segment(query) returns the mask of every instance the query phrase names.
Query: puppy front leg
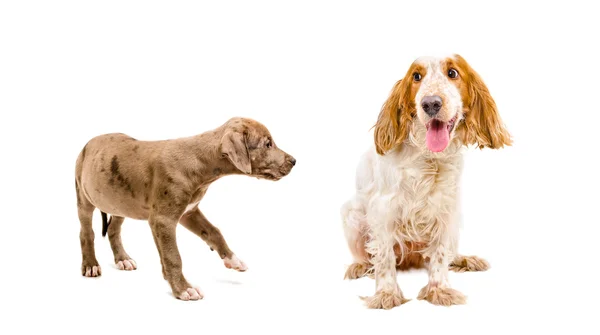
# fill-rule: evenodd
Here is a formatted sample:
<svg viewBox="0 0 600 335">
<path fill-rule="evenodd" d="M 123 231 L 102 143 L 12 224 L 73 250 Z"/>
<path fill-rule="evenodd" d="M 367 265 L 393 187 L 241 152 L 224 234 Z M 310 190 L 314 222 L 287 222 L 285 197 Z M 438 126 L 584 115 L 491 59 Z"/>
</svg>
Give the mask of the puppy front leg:
<svg viewBox="0 0 600 335">
<path fill-rule="evenodd" d="M 223 260 L 225 267 L 242 272 L 247 270 L 246 264 L 242 261 L 231 251 L 219 229 L 210 223 L 198 208 L 197 208 L 183 215 L 180 220 L 180 223 L 189 230 L 204 240 L 212 250 L 216 250 L 218 254 Z"/>
<path fill-rule="evenodd" d="M 388 236 L 384 238 L 382 237 L 372 239 L 368 246 L 371 251 L 375 251 L 373 259 L 374 274 L 376 281 L 376 292 L 374 296 L 363 298 L 368 308 L 375 309 L 389 309 L 398 306 L 410 300 L 404 297 L 400 288 L 397 282 L 396 263 L 396 256 L 393 248 L 394 240 Z"/>
<path fill-rule="evenodd" d="M 424 255 L 430 259 L 428 272 L 429 282 L 420 292 L 418 296 L 418 300 L 426 300 L 435 305 L 449 306 L 451 305 L 464 304 L 467 298 L 460 292 L 451 288 L 450 287 L 448 275 L 449 271 L 449 265 L 454 253 L 453 252 L 447 239 L 431 246 L 429 251 Z"/>
<path fill-rule="evenodd" d="M 176 235 L 177 219 L 173 219 L 162 215 L 152 215 L 149 219 L 149 223 L 156 242 L 163 267 L 163 275 L 170 285 L 173 293 L 176 298 L 183 300 L 195 300 L 202 299 L 203 295 L 199 288 L 192 287 L 183 276 L 182 269 L 182 263 L 176 242 Z"/>
</svg>

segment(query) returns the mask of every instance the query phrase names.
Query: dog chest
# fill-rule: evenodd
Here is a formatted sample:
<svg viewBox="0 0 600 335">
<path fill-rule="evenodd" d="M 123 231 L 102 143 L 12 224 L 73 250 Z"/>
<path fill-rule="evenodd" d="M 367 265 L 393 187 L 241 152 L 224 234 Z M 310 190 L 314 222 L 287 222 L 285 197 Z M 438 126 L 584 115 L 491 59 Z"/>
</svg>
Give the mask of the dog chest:
<svg viewBox="0 0 600 335">
<path fill-rule="evenodd" d="M 457 191 L 458 168 L 450 163 L 435 161 L 426 161 L 415 166 L 399 169 L 399 180 L 397 196 L 395 200 L 398 210 L 397 227 L 399 235 L 408 237 L 412 240 L 424 241 L 429 240 L 431 235 L 435 233 L 439 224 L 449 220 L 451 214 L 455 211 Z"/>
</svg>

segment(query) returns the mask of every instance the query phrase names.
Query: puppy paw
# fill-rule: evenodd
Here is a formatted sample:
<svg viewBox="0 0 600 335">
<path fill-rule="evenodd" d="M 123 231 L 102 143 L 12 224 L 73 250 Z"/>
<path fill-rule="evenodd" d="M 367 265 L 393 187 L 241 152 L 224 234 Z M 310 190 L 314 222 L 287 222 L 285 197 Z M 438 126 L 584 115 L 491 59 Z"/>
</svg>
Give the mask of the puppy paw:
<svg viewBox="0 0 600 335">
<path fill-rule="evenodd" d="M 422 288 L 418 296 L 418 300 L 425 300 L 435 305 L 446 306 L 465 304 L 466 302 L 466 297 L 460 292 L 451 288 L 447 287 L 433 287 L 428 285 Z"/>
<path fill-rule="evenodd" d="M 225 267 L 229 269 L 233 269 L 242 272 L 246 271 L 248 268 L 246 264 L 242 261 L 234 254 L 231 258 L 226 257 L 223 260 Z"/>
<path fill-rule="evenodd" d="M 179 299 L 185 301 L 193 301 L 203 299 L 204 296 L 202 292 L 199 288 L 187 288 L 187 289 L 183 291 L 183 292 L 176 296 Z"/>
<path fill-rule="evenodd" d="M 463 272 L 472 271 L 470 272 L 479 271 L 487 271 L 490 267 L 489 263 L 485 259 L 475 256 L 457 256 L 450 265 L 449 269 L 456 272 Z"/>
<path fill-rule="evenodd" d="M 86 277 L 96 277 L 101 276 L 102 273 L 101 268 L 99 265 L 89 265 L 91 266 L 82 265 L 82 275 Z"/>
<path fill-rule="evenodd" d="M 344 279 L 347 279 L 352 280 L 357 279 L 369 274 L 372 274 L 372 270 L 368 264 L 358 263 L 353 263 L 348 267 L 344 276 Z"/>
<path fill-rule="evenodd" d="M 374 296 L 370 297 L 361 297 L 362 300 L 365 301 L 367 307 L 371 309 L 390 309 L 403 304 L 411 300 L 403 297 L 402 293 L 386 291 L 377 291 Z"/>
<path fill-rule="evenodd" d="M 130 270 L 135 270 L 137 269 L 137 265 L 135 261 L 132 259 L 129 259 L 125 260 L 117 261 L 116 266 L 119 270 L 132 271 Z"/>
</svg>

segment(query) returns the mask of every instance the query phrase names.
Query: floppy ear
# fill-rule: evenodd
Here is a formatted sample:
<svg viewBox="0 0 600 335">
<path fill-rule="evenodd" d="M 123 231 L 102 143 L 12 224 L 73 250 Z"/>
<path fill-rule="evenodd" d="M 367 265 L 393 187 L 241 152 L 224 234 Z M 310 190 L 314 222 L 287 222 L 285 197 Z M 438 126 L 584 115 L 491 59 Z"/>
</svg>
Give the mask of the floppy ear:
<svg viewBox="0 0 600 335">
<path fill-rule="evenodd" d="M 388 98 L 382 107 L 377 121 L 375 125 L 374 137 L 377 154 L 383 155 L 388 151 L 392 149 L 395 145 L 400 144 L 407 138 L 409 122 L 412 118 L 412 113 L 409 108 L 410 104 L 409 99 L 410 99 L 409 80 L 402 81 L 402 80 L 397 81 Z"/>
<path fill-rule="evenodd" d="M 221 141 L 221 151 L 223 155 L 227 157 L 236 168 L 245 174 L 250 174 L 252 170 L 249 154 L 246 141 L 246 134 L 231 130 L 226 132 Z"/>
<path fill-rule="evenodd" d="M 465 62 L 469 77 L 467 79 L 468 94 L 470 98 L 466 107 L 463 137 L 463 143 L 466 145 L 475 144 L 481 149 L 485 147 L 496 149 L 512 145 L 512 140 L 501 119 L 494 101 L 488 89 L 479 75 Z"/>
</svg>

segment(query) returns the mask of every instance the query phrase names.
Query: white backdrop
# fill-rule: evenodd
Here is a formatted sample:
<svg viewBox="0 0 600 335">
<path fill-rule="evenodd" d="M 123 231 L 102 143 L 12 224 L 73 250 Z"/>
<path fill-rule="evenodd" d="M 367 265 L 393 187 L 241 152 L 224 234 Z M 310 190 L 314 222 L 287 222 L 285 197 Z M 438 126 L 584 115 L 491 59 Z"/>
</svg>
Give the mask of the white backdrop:
<svg viewBox="0 0 600 335">
<path fill-rule="evenodd" d="M 47 331 L 93 334 L 159 331 L 217 334 L 251 332 L 273 334 L 328 332 L 355 334 L 412 331 L 475 334 L 513 330 L 591 332 L 592 305 L 597 302 L 598 170 L 597 166 L 599 113 L 597 33 L 600 29 L 595 10 L 574 0 L 563 4 L 458 2 L 370 2 L 156 1 L 4 1 L 0 3 L 0 33 L 1 241 L 0 302 L 3 312 L 0 333 L 11 334 Z M 399 284 L 411 302 L 389 311 L 368 311 L 357 296 L 374 294 L 374 281 L 367 278 L 352 282 L 342 281 L 346 266 L 352 262 L 343 237 L 338 209 L 353 193 L 355 168 L 360 154 L 372 144 L 371 128 L 389 91 L 417 56 L 459 52 L 482 75 L 497 103 L 502 116 L 514 138 L 514 147 L 502 150 L 468 150 L 463 180 L 464 220 L 460 252 L 487 257 L 493 268 L 485 273 L 451 274 L 452 285 L 468 296 L 467 305 L 442 308 L 415 299 L 428 277 L 423 270 L 399 274 Z M 175 300 L 161 274 L 159 258 L 147 223 L 128 219 L 122 230 L 125 248 L 140 266 L 136 272 L 119 272 L 114 266 L 108 240 L 101 237 L 99 212 L 94 217 L 97 256 L 104 273 L 98 280 L 80 277 L 79 226 L 73 182 L 75 159 L 87 140 L 102 133 L 121 132 L 146 140 L 184 137 L 212 129 L 233 116 L 246 116 L 261 121 L 269 128 L 279 146 L 298 158 L 292 174 L 277 183 L 238 176 L 224 178 L 213 184 L 200 206 L 206 215 L 222 231 L 233 251 L 249 265 L 249 272 L 237 273 L 224 268 L 220 259 L 201 240 L 180 226 L 178 241 L 187 279 L 205 292 L 204 301 L 186 302 Z"/>
</svg>

